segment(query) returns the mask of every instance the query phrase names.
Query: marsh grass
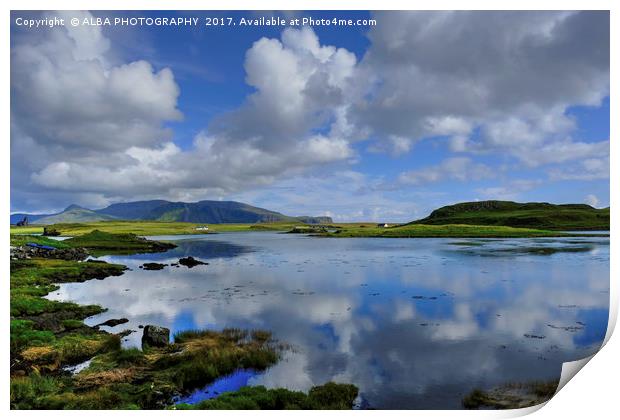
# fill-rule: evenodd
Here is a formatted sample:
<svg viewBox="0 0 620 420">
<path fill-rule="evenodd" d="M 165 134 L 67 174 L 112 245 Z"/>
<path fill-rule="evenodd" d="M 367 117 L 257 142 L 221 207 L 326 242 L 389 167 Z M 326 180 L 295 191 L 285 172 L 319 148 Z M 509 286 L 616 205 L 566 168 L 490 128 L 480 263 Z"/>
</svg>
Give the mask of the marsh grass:
<svg viewBox="0 0 620 420">
<path fill-rule="evenodd" d="M 267 389 L 263 386 L 249 387 L 244 387 L 237 391 L 225 393 L 214 399 L 206 400 L 193 405 L 187 404 L 180 404 L 175 407 L 181 409 L 204 409 L 227 410 L 270 410 L 293 409 L 318 410 L 323 409 L 336 410 L 351 409 L 354 401 L 358 394 L 358 388 L 353 385 L 330 382 L 324 385 L 314 387 L 306 394 L 281 388 L 275 389 Z"/>
<path fill-rule="evenodd" d="M 29 260 L 12 260 L 10 268 L 11 272 L 10 311 L 11 315 L 10 332 L 11 370 L 18 370 L 43 372 L 56 371 L 63 365 L 85 360 L 98 353 L 118 346 L 120 342 L 112 336 L 86 326 L 82 321 L 86 317 L 102 312 L 104 309 L 97 305 L 79 305 L 69 302 L 50 301 L 44 298 L 47 294 L 57 289 L 56 283 L 75 281 L 83 281 L 93 278 L 103 278 L 109 275 L 121 275 L 125 267 L 121 265 L 58 260 L 54 259 L 33 259 Z"/>
<path fill-rule="evenodd" d="M 250 368 L 258 370 L 263 370 L 276 363 L 279 357 L 278 349 L 271 345 L 271 333 L 264 331 L 251 331 L 234 328 L 228 328 L 218 332 L 207 330 L 192 330 L 179 333 L 174 336 L 175 343 L 182 348 L 178 352 L 163 354 L 154 362 L 158 376 L 165 378 L 173 382 L 182 390 L 187 390 L 204 385 L 221 376 L 225 376 L 241 368 Z"/>
</svg>

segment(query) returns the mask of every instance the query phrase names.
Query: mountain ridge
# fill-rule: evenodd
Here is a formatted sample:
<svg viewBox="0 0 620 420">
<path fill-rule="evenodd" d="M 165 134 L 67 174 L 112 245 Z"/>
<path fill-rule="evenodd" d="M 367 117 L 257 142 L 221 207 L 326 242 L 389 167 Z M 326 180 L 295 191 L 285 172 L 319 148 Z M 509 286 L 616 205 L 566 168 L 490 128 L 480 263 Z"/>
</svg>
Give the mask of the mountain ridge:
<svg viewBox="0 0 620 420">
<path fill-rule="evenodd" d="M 53 214 L 33 214 L 21 213 L 11 214 L 11 224 L 14 224 L 28 216 L 30 223 L 43 224 L 51 224 L 65 222 L 87 222 L 107 220 L 150 220 L 155 221 L 205 223 L 261 223 L 285 221 L 307 223 L 332 223 L 331 217 L 323 216 L 304 216 L 296 217 L 288 216 L 278 212 L 235 201 L 204 200 L 196 202 L 175 202 L 164 200 L 143 200 L 134 202 L 114 203 L 104 208 L 92 210 L 73 204 L 61 212 Z"/>
</svg>

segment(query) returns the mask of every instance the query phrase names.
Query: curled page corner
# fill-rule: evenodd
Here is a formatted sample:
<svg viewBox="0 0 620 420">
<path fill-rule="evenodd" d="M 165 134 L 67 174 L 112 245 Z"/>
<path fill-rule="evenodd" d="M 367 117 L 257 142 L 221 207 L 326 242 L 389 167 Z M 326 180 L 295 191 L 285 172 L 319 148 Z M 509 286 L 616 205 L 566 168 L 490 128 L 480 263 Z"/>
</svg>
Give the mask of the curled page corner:
<svg viewBox="0 0 620 420">
<path fill-rule="evenodd" d="M 586 365 L 596 354 L 595 352 L 594 354 L 585 358 L 573 361 L 563 363 L 562 368 L 561 375 L 556 394 Z"/>
<path fill-rule="evenodd" d="M 537 405 L 511 410 L 507 410 L 508 413 L 511 418 L 527 416 L 536 412 L 545 406 L 548 402 L 549 401 L 546 401 L 542 403 Z"/>
<path fill-rule="evenodd" d="M 618 313 L 618 302 L 619 304 L 617 287 L 610 287 L 610 297 L 609 312 L 607 329 L 605 337 L 601 346 L 601 350 L 605 346 L 611 337 L 615 329 Z"/>
</svg>

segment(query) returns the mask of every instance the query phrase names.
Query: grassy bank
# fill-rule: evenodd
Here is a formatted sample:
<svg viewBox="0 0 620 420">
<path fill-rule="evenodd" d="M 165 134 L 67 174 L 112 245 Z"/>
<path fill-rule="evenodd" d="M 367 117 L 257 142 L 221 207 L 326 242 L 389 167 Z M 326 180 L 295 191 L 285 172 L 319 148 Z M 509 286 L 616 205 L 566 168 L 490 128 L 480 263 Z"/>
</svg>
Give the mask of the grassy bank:
<svg viewBox="0 0 620 420">
<path fill-rule="evenodd" d="M 376 226 L 352 225 L 342 226 L 333 232 L 323 233 L 318 233 L 319 236 L 332 237 L 366 237 L 421 238 L 439 238 L 443 237 L 448 238 L 517 238 L 540 237 L 577 236 L 591 236 L 587 234 L 567 234 L 548 230 L 521 228 L 516 228 L 504 226 L 449 225 L 430 225 L 412 224 L 385 228 Z"/>
<path fill-rule="evenodd" d="M 269 333 L 261 331 L 250 332 L 236 329 L 218 331 L 194 331 L 178 336 L 176 342 L 163 348 L 123 349 L 118 345 L 99 352 L 92 360 L 89 367 L 74 375 L 43 375 L 33 370 L 30 374 L 11 378 L 11 404 L 13 408 L 26 409 L 125 409 L 138 408 L 147 409 L 164 408 L 172 405 L 174 396 L 189 392 L 197 387 L 202 387 L 218 377 L 232 373 L 235 369 L 248 368 L 263 370 L 278 361 L 278 346 L 272 341 Z"/>
<path fill-rule="evenodd" d="M 72 247 L 62 241 L 57 240 L 43 236 L 39 236 L 19 234 L 10 234 L 10 246 L 23 246 L 29 243 L 33 243 L 39 245 L 52 246 L 56 248 L 63 249 Z"/>
<path fill-rule="evenodd" d="M 338 384 L 330 382 L 324 385 L 314 387 L 306 394 L 280 388 L 276 389 L 267 389 L 263 386 L 249 387 L 244 387 L 235 392 L 225 393 L 215 399 L 207 400 L 194 405 L 184 404 L 177 405 L 176 409 L 205 409 L 228 410 L 250 410 L 261 409 L 265 410 L 292 409 L 318 410 L 322 409 L 337 410 L 350 409 L 358 393 L 357 387 L 349 384 Z"/>
<path fill-rule="evenodd" d="M 11 316 L 10 337 L 11 371 L 20 373 L 37 372 L 56 372 L 63 364 L 80 362 L 113 345 L 108 335 L 87 326 L 82 322 L 85 318 L 104 311 L 102 307 L 95 305 L 82 306 L 69 302 L 48 301 L 44 296 L 59 288 L 55 283 L 86 281 L 95 278 L 121 275 L 126 267 L 121 265 L 101 263 L 39 259 L 11 261 L 10 294 L 10 312 Z"/>
</svg>

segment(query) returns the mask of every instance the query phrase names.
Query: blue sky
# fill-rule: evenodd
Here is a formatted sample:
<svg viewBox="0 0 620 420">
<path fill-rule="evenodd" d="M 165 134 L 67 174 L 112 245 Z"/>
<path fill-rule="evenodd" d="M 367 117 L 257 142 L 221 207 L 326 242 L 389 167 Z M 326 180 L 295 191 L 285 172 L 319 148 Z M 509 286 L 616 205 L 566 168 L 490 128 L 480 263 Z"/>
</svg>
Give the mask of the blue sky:
<svg viewBox="0 0 620 420">
<path fill-rule="evenodd" d="M 609 13 L 602 12 L 182 12 L 79 12 L 13 13 L 11 19 L 51 17 L 201 17 L 257 18 L 262 16 L 364 19 L 376 19 L 376 26 L 230 27 L 61 27 L 35 30 L 12 25 L 11 211 L 57 211 L 73 203 L 96 209 L 114 202 L 158 198 L 174 200 L 233 199 L 289 214 L 331 215 L 335 220 L 378 220 L 405 221 L 424 216 L 434 208 L 455 202 L 488 199 L 609 205 Z"/>
</svg>

